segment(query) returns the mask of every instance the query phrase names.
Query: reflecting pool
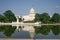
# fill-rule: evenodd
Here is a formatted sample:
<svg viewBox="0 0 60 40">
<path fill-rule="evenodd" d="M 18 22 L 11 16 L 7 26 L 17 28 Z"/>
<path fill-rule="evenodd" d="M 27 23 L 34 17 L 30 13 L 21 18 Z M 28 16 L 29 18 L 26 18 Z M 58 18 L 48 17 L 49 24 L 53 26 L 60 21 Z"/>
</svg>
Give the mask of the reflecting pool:
<svg viewBox="0 0 60 40">
<path fill-rule="evenodd" d="M 43 26 L 39 26 L 27 25 L 26 26 L 20 25 L 0 25 L 0 38 L 30 38 L 43 39 L 59 39 L 60 37 L 60 25 L 58 25 L 52 26 L 54 25 L 50 26 L 48 26 L 44 25 L 46 26 L 41 25 Z"/>
</svg>

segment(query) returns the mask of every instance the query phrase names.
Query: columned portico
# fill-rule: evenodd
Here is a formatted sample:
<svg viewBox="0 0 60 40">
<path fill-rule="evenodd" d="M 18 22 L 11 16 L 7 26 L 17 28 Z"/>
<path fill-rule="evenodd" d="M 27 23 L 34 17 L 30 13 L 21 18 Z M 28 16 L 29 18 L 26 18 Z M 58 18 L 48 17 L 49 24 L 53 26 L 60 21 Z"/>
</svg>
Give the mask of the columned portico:
<svg viewBox="0 0 60 40">
<path fill-rule="evenodd" d="M 19 18 L 23 18 L 21 16 L 16 16 L 17 22 L 18 24 L 19 22 Z"/>
</svg>

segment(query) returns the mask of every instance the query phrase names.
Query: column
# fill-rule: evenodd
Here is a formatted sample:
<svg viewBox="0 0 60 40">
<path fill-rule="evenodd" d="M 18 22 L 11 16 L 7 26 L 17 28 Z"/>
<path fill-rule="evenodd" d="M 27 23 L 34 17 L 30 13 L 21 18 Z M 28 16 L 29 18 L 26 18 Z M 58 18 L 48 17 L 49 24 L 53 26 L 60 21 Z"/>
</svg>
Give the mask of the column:
<svg viewBox="0 0 60 40">
<path fill-rule="evenodd" d="M 19 18 L 17 18 L 17 23 L 19 23 Z"/>
<path fill-rule="evenodd" d="M 19 23 L 19 16 L 17 16 L 16 19 L 17 19 L 17 23 Z"/>
</svg>

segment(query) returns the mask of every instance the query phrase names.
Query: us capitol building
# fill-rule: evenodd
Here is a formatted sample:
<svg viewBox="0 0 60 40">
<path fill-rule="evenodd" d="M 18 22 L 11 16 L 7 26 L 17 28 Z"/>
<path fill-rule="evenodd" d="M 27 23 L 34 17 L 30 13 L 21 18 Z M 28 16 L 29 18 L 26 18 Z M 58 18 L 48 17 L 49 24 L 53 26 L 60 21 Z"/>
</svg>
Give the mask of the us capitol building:
<svg viewBox="0 0 60 40">
<path fill-rule="evenodd" d="M 31 7 L 29 14 L 30 15 L 22 16 L 16 16 L 17 22 L 19 22 L 19 18 L 20 18 L 24 21 L 31 21 L 35 19 L 35 10 L 32 8 Z"/>
</svg>

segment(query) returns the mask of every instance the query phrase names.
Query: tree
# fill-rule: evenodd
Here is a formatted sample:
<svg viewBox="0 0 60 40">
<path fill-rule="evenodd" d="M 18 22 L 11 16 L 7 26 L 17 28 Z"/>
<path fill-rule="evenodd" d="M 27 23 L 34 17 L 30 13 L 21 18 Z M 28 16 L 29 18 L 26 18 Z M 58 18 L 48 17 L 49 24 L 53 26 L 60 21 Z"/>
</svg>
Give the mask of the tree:
<svg viewBox="0 0 60 40">
<path fill-rule="evenodd" d="M 7 10 L 6 12 L 5 10 L 4 16 L 7 18 L 9 22 L 16 21 L 16 18 L 14 14 L 11 10 Z"/>
<path fill-rule="evenodd" d="M 54 13 L 51 19 L 52 23 L 60 23 L 60 15 L 58 13 Z"/>
<path fill-rule="evenodd" d="M 40 21 L 43 23 L 50 23 L 50 15 L 49 17 L 48 13 L 45 13 L 41 14 L 36 14 L 35 16 L 35 20 L 33 21 L 37 21 L 35 22 Z"/>
<path fill-rule="evenodd" d="M 0 22 L 7 22 L 7 18 L 4 16 L 0 14 Z"/>
<path fill-rule="evenodd" d="M 50 23 L 50 15 L 49 17 L 48 13 L 43 13 L 42 15 L 41 13 L 40 19 L 42 23 Z"/>
<path fill-rule="evenodd" d="M 40 19 L 41 14 L 36 13 L 34 21 L 36 22 L 41 20 Z"/>
</svg>

